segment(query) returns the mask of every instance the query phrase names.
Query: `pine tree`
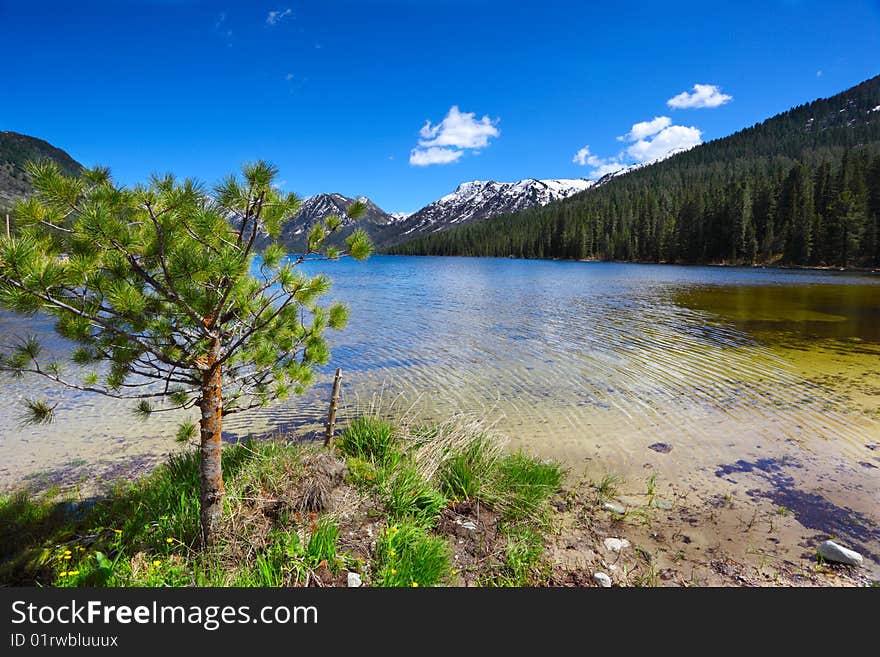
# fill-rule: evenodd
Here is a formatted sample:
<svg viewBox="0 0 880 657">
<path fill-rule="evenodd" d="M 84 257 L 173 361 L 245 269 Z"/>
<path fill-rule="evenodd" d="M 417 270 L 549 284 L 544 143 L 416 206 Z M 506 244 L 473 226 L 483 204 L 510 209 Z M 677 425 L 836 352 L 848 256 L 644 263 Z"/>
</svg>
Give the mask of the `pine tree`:
<svg viewBox="0 0 880 657">
<path fill-rule="evenodd" d="M 66 177 L 53 162 L 27 166 L 36 194 L 16 207 L 17 233 L 0 241 L 0 305 L 24 313 L 47 312 L 55 317 L 57 334 L 78 344 L 69 357 L 80 367 L 104 363 L 103 368 L 84 375 L 67 371 L 61 362 L 44 362 L 36 338 L 24 338 L 0 362 L 2 371 L 41 376 L 61 386 L 136 401 L 135 412 L 141 417 L 177 409 L 199 409 L 201 530 L 203 544 L 211 545 L 221 513 L 224 490 L 221 463 L 222 418 L 301 392 L 312 381 L 314 366 L 326 363 L 329 355 L 323 331 L 343 328 L 349 311 L 342 305 L 320 306 L 318 300 L 331 286 L 326 275 L 305 276 L 296 268 L 307 256 L 318 252 L 327 237 L 340 227 L 340 217 L 331 217 L 310 232 L 308 253 L 291 258 L 277 242 L 283 224 L 300 206 L 296 195 L 279 193 L 273 185 L 278 170 L 262 161 L 243 166 L 243 179 L 230 175 L 209 194 L 193 180 L 177 181 L 173 176 L 157 177 L 130 190 L 115 184 L 107 169 L 95 168 L 78 177 Z M 55 408 L 44 400 L 28 400 L 29 422 L 52 421 Z M 368 257 L 371 247 L 364 233 L 358 230 L 347 239 L 347 253 L 358 259 Z M 177 434 L 183 442 L 196 437 L 194 423 L 184 423 Z M 322 257 L 334 260 L 344 254 L 329 246 Z M 364 213 L 363 204 L 356 204 L 349 212 L 353 219 Z"/>
</svg>

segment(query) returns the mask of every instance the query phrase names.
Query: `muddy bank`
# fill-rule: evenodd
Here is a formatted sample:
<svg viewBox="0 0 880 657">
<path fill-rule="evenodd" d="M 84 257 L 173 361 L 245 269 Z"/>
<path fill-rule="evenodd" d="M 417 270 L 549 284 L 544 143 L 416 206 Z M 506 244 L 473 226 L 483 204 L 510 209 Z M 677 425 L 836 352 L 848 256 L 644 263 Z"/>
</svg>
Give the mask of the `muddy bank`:
<svg viewBox="0 0 880 657">
<path fill-rule="evenodd" d="M 804 523 L 803 509 L 797 511 L 780 505 L 773 498 L 752 493 L 714 494 L 668 485 L 657 485 L 654 494 L 638 493 L 624 484 L 617 495 L 603 499 L 595 484 L 582 481 L 559 493 L 555 500 L 557 530 L 547 540 L 547 556 L 551 571 L 546 582 L 553 586 L 596 586 L 595 572 L 607 573 L 614 586 L 863 586 L 876 584 L 880 572 L 876 559 L 865 553 L 865 567 L 855 568 L 832 564 L 819 564 L 815 548 L 832 534 Z"/>
</svg>

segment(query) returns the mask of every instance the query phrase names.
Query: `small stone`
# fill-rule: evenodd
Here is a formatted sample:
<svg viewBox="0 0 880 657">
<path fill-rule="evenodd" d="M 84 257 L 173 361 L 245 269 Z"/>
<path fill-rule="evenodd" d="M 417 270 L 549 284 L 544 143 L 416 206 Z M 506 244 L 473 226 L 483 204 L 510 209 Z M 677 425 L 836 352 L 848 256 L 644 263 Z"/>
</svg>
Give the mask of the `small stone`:
<svg viewBox="0 0 880 657">
<path fill-rule="evenodd" d="M 858 566 L 862 564 L 863 560 L 862 555 L 854 551 L 839 545 L 832 540 L 825 540 L 818 548 L 818 553 L 827 561 L 840 563 L 853 566 Z"/>
<path fill-rule="evenodd" d="M 652 501 L 652 505 L 657 508 L 665 510 L 669 510 L 672 508 L 672 504 L 664 499 L 656 498 Z"/>
<path fill-rule="evenodd" d="M 462 528 L 463 528 L 470 531 L 476 531 L 477 529 L 477 524 L 472 521 L 468 520 L 460 523 Z"/>
<path fill-rule="evenodd" d="M 608 502 L 604 502 L 602 506 L 603 510 L 609 511 L 622 515 L 626 512 L 625 508 L 619 505 Z"/>
<path fill-rule="evenodd" d="M 362 586 L 362 580 L 359 574 L 354 572 L 347 572 L 347 584 L 349 588 L 356 588 Z"/>
<path fill-rule="evenodd" d="M 606 574 L 602 572 L 596 572 L 593 577 L 594 581 L 601 587 L 608 588 L 612 586 L 612 581 L 610 577 Z"/>
<path fill-rule="evenodd" d="M 605 538 L 604 541 L 604 545 L 606 549 L 612 552 L 617 553 L 630 546 L 629 541 L 625 539 L 613 538 Z"/>
<path fill-rule="evenodd" d="M 649 445 L 649 449 L 659 453 L 667 453 L 671 452 L 672 448 L 670 444 L 660 442 Z"/>
</svg>

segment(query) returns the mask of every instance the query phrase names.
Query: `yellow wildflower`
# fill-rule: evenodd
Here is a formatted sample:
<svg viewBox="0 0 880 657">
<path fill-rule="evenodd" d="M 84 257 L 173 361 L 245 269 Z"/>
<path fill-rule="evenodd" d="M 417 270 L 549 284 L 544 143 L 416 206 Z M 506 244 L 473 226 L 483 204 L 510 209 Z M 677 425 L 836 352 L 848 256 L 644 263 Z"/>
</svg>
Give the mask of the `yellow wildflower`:
<svg viewBox="0 0 880 657">
<path fill-rule="evenodd" d="M 391 531 L 393 532 L 397 532 L 398 530 L 397 526 L 392 526 Z"/>
<path fill-rule="evenodd" d="M 68 575 L 67 571 L 63 571 L 58 574 L 62 577 L 63 577 Z"/>
<path fill-rule="evenodd" d="M 451 572 L 452 575 L 456 575 L 457 573 L 457 571 L 453 569 Z"/>
<path fill-rule="evenodd" d="M 68 575 L 73 576 L 78 575 L 80 571 L 78 570 L 73 570 L 68 573 Z"/>
<path fill-rule="evenodd" d="M 396 551 L 392 549 L 390 552 L 390 556 L 392 556 L 392 557 L 396 555 Z"/>
<path fill-rule="evenodd" d="M 153 563 L 153 565 L 157 567 L 160 566 L 161 566 L 162 562 L 159 560 L 154 560 Z"/>
<path fill-rule="evenodd" d="M 392 567 L 391 572 L 392 575 L 397 574 L 397 570 L 393 568 Z"/>
<path fill-rule="evenodd" d="M 174 542 L 174 539 L 170 537 L 168 537 L 167 539 L 166 537 L 166 542 L 169 543 L 169 544 Z"/>
<path fill-rule="evenodd" d="M 69 554 L 65 554 L 63 557 L 64 560 L 69 560 L 71 559 L 71 555 Z"/>
<path fill-rule="evenodd" d="M 412 587 L 417 588 L 419 586 L 418 582 L 414 581 L 413 580 Z"/>
<path fill-rule="evenodd" d="M 114 529 L 113 531 L 118 534 L 122 534 L 122 530 L 118 529 Z"/>
</svg>

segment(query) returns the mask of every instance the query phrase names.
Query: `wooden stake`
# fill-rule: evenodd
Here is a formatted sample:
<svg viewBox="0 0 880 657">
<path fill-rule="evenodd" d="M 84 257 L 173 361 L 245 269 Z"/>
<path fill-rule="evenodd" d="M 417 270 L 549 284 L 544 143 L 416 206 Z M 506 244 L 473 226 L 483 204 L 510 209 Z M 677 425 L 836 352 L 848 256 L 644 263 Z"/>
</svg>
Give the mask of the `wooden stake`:
<svg viewBox="0 0 880 657">
<path fill-rule="evenodd" d="M 342 371 L 341 368 L 337 368 L 334 381 L 329 410 L 325 441 L 324 446 L 328 447 L 332 445 L 334 433 L 336 415 L 338 403 Z"/>
</svg>

